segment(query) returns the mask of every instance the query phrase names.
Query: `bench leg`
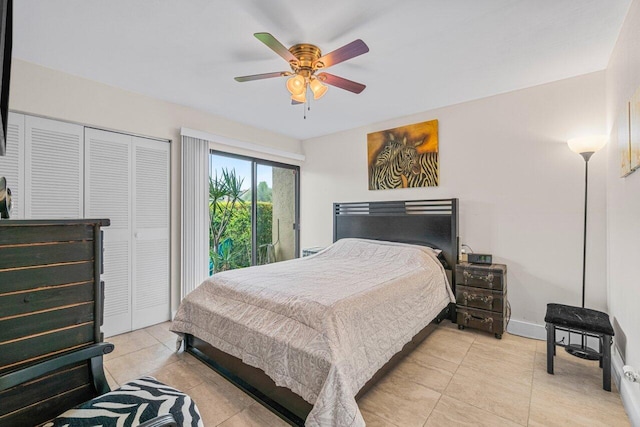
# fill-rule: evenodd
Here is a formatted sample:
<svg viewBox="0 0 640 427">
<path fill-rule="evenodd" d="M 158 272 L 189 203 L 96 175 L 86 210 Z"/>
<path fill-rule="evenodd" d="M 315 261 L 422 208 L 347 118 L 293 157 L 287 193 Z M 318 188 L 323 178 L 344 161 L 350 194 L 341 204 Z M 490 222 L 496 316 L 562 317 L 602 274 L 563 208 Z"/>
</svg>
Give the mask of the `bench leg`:
<svg viewBox="0 0 640 427">
<path fill-rule="evenodd" d="M 603 366 L 604 352 L 604 346 L 605 338 L 604 336 L 600 336 L 598 340 L 599 346 L 599 355 L 600 353 L 599 362 L 599 366 L 602 370 Z"/>
<path fill-rule="evenodd" d="M 550 374 L 554 374 L 554 366 L 555 344 L 555 325 L 550 323 L 546 323 L 547 335 L 547 372 Z"/>
<path fill-rule="evenodd" d="M 603 389 L 607 391 L 611 391 L 611 335 L 603 335 L 602 351 L 603 355 L 602 357 L 603 367 Z"/>
</svg>

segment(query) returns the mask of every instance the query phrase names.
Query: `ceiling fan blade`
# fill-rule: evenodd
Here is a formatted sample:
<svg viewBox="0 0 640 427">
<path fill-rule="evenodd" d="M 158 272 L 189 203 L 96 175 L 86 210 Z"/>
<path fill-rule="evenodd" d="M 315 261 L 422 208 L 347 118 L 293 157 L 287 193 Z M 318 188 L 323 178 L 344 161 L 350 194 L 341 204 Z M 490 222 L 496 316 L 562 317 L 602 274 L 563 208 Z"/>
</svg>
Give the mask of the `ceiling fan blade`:
<svg viewBox="0 0 640 427">
<path fill-rule="evenodd" d="M 283 58 L 289 63 L 293 62 L 297 63 L 298 59 L 283 45 L 273 36 L 269 33 L 255 33 L 254 36 L 279 55 Z"/>
<path fill-rule="evenodd" d="M 369 51 L 368 47 L 362 40 L 358 39 L 333 51 L 319 58 L 315 63 L 320 68 L 326 68 L 358 56 L 368 52 Z M 324 65 L 319 66 L 320 62 Z"/>
<path fill-rule="evenodd" d="M 292 74 L 289 72 L 273 72 L 271 73 L 267 73 L 259 74 L 244 76 L 235 77 L 235 80 L 239 82 L 243 82 L 257 80 L 270 78 L 277 77 L 288 76 Z"/>
<path fill-rule="evenodd" d="M 292 100 L 291 101 L 291 105 L 299 105 L 303 103 L 298 101 Z"/>
<path fill-rule="evenodd" d="M 362 92 L 367 86 L 335 75 L 324 72 L 321 73 L 316 76 L 321 82 L 352 92 L 358 94 Z"/>
</svg>

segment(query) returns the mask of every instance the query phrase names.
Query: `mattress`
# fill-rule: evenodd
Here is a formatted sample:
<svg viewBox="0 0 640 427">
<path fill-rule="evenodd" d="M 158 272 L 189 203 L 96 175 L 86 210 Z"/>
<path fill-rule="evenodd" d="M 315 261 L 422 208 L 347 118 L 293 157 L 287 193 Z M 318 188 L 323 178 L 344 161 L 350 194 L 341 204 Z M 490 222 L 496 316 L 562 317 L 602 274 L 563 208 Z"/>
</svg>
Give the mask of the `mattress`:
<svg viewBox="0 0 640 427">
<path fill-rule="evenodd" d="M 354 397 L 359 390 L 383 365 L 446 307 L 454 299 L 443 268 L 432 249 L 419 246 L 359 239 L 343 239 L 313 256 L 272 264 L 218 273 L 206 280 L 182 301 L 170 330 L 180 334 L 191 334 L 265 372 L 279 386 L 287 387 L 314 406 L 305 421 L 305 426 L 365 426 Z"/>
</svg>

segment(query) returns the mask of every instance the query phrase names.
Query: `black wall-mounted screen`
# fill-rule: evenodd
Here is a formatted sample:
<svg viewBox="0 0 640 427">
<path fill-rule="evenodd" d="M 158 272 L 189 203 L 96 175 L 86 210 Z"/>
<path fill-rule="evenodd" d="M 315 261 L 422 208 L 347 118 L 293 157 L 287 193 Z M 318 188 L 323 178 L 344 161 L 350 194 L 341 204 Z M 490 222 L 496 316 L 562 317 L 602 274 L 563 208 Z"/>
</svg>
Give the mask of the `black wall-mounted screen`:
<svg viewBox="0 0 640 427">
<path fill-rule="evenodd" d="M 8 120 L 10 75 L 11 67 L 12 35 L 12 24 L 13 10 L 12 6 L 13 0 L 0 0 L 0 74 L 0 118 L 1 122 L 0 127 L 0 156 L 4 156 L 6 152 L 6 141 Z"/>
</svg>

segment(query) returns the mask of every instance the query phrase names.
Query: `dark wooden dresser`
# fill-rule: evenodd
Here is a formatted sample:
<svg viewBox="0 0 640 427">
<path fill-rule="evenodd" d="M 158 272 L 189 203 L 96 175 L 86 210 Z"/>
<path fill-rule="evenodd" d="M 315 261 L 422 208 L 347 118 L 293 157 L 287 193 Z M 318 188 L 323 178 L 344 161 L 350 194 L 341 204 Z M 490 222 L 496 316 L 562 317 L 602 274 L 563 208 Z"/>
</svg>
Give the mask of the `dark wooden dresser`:
<svg viewBox="0 0 640 427">
<path fill-rule="evenodd" d="M 43 361 L 102 342 L 101 324 L 102 320 L 103 289 L 100 279 L 102 264 L 102 250 L 101 227 L 109 225 L 109 220 L 0 220 L 0 383 Z M 54 416 L 63 408 L 68 408 L 96 396 L 96 392 L 87 381 L 96 368 L 85 362 L 72 365 L 14 387 L 0 387 L 0 425 L 20 426 L 37 424 Z"/>
<path fill-rule="evenodd" d="M 503 334 L 506 329 L 508 305 L 507 296 L 507 266 L 503 264 L 493 264 L 489 265 L 461 263 L 456 266 L 456 315 L 458 327 L 462 329 L 468 327 L 494 333 L 496 338 L 501 339 Z"/>
</svg>

